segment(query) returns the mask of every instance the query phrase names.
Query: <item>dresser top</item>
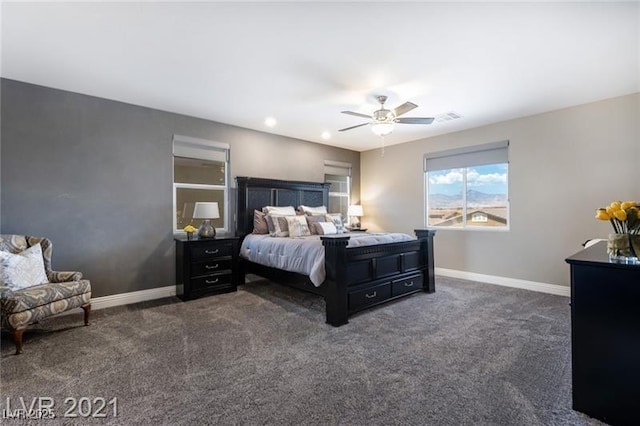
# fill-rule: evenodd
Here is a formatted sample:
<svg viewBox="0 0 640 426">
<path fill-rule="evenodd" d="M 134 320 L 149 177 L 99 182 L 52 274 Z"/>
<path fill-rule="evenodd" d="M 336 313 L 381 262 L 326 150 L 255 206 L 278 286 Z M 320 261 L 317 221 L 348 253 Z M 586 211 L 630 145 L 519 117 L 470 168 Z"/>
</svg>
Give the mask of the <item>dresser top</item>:
<svg viewBox="0 0 640 426">
<path fill-rule="evenodd" d="M 605 267 L 629 269 L 636 269 L 640 271 L 640 263 L 632 264 L 623 263 L 609 260 L 609 257 L 607 253 L 607 241 L 601 241 L 588 248 L 582 250 L 571 256 L 566 259 L 566 262 L 573 265 L 591 265 Z"/>
</svg>

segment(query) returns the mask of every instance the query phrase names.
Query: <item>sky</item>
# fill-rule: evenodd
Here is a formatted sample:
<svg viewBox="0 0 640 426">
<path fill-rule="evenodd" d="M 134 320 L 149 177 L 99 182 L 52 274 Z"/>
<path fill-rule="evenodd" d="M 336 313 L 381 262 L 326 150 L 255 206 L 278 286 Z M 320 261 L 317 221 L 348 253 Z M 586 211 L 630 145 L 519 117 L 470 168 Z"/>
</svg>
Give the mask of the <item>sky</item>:
<svg viewBox="0 0 640 426">
<path fill-rule="evenodd" d="M 469 190 L 474 190 L 489 194 L 507 194 L 508 182 L 508 164 L 502 164 L 471 167 L 467 168 L 467 185 Z M 429 194 L 458 195 L 462 194 L 463 178 L 465 169 L 451 169 L 439 171 L 429 172 Z"/>
</svg>

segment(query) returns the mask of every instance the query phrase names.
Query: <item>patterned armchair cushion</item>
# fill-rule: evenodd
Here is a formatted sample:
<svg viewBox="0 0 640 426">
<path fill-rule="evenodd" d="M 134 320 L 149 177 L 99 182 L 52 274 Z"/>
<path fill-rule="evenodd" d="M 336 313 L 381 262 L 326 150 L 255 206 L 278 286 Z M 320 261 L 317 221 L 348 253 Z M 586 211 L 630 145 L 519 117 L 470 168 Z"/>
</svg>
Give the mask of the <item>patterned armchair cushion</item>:
<svg viewBox="0 0 640 426">
<path fill-rule="evenodd" d="M 24 311 L 49 304 L 53 302 L 71 298 L 78 295 L 91 294 L 91 288 L 89 280 L 82 280 L 78 281 L 65 283 L 50 283 L 31 287 L 13 292 L 0 300 L 3 314 L 8 315 Z"/>
<path fill-rule="evenodd" d="M 36 322 L 53 315 L 75 308 L 81 307 L 90 303 L 91 295 L 90 292 L 64 299 L 53 301 L 45 305 L 38 306 L 30 309 L 2 316 L 2 325 L 11 329 L 17 329 Z"/>
</svg>

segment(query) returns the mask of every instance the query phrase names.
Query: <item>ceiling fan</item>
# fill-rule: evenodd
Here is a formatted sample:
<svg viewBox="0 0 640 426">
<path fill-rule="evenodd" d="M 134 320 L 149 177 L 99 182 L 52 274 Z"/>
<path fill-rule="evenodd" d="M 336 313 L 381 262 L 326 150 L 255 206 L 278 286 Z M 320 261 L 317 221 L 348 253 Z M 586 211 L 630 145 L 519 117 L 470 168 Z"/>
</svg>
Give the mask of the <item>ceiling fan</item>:
<svg viewBox="0 0 640 426">
<path fill-rule="evenodd" d="M 368 115 L 350 111 L 341 111 L 345 114 L 371 119 L 371 121 L 366 123 L 356 125 L 338 130 L 340 132 L 346 131 L 371 124 L 371 129 L 376 135 L 385 136 L 391 133 L 394 129 L 396 123 L 405 124 L 431 124 L 435 119 L 431 117 L 399 117 L 417 107 L 417 105 L 411 102 L 406 102 L 392 110 L 385 109 L 384 104 L 387 100 L 387 96 L 381 95 L 375 97 L 380 104 L 380 109 L 374 111 L 372 115 Z"/>
</svg>

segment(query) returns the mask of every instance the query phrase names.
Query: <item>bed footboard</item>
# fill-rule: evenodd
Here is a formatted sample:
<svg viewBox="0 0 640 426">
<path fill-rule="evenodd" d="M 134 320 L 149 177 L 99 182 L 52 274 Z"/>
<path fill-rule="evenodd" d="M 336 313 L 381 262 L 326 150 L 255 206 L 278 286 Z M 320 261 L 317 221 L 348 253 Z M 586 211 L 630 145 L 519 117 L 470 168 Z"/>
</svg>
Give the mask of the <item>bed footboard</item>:
<svg viewBox="0 0 640 426">
<path fill-rule="evenodd" d="M 435 231 L 427 230 L 415 230 L 417 240 L 413 241 L 358 247 L 347 248 L 349 236 L 327 236 L 321 237 L 325 250 L 325 260 L 326 278 L 323 284 L 325 288 L 326 314 L 326 322 L 337 327 L 347 323 L 349 315 L 378 304 L 421 291 L 430 293 L 435 292 L 433 238 Z"/>
</svg>

